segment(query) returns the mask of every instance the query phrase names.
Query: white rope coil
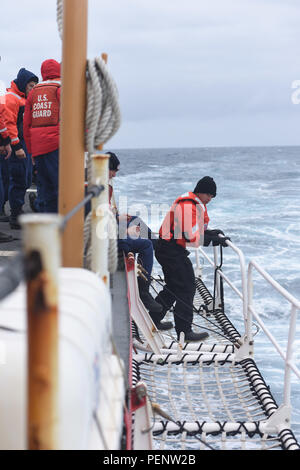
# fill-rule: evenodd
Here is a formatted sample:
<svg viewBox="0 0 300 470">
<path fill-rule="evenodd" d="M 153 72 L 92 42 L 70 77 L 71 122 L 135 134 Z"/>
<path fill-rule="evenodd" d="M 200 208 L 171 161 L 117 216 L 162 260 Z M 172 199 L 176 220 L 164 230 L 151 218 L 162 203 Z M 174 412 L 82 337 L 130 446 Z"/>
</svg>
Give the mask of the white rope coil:
<svg viewBox="0 0 300 470">
<path fill-rule="evenodd" d="M 98 57 L 87 61 L 87 98 L 86 121 L 86 145 L 87 149 L 90 154 L 97 150 L 99 146 L 106 143 L 119 129 L 121 121 L 121 114 L 118 99 L 118 93 L 116 85 L 113 79 L 109 73 L 106 64 L 102 58 Z M 57 0 L 57 20 L 58 30 L 61 40 L 63 35 L 63 0 Z"/>
<path fill-rule="evenodd" d="M 63 28 L 63 0 L 57 0 L 57 22 L 59 35 L 62 40 Z"/>
<path fill-rule="evenodd" d="M 87 130 L 86 139 L 86 146 L 89 153 L 93 153 L 100 145 L 106 143 L 119 129 L 121 121 L 121 114 L 118 99 L 118 93 L 116 85 L 109 73 L 106 64 L 102 58 L 99 57 L 88 61 L 87 99 L 86 126 Z"/>
</svg>

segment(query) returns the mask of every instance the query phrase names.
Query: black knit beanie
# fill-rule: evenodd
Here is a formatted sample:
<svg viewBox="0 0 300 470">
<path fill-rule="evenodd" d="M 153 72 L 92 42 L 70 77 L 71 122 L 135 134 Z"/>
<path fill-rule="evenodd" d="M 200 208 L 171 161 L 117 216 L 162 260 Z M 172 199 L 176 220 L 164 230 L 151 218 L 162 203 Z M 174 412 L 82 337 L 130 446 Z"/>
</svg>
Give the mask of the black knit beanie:
<svg viewBox="0 0 300 470">
<path fill-rule="evenodd" d="M 216 196 L 216 192 L 217 188 L 215 182 L 212 177 L 206 176 L 199 180 L 193 192 L 196 193 L 201 193 L 210 194 L 214 197 Z"/>
<path fill-rule="evenodd" d="M 120 165 L 120 162 L 118 158 L 115 153 L 111 152 L 107 152 L 106 154 L 110 155 L 109 164 L 109 170 L 114 171 L 116 171 L 117 170 L 119 165 Z"/>
</svg>

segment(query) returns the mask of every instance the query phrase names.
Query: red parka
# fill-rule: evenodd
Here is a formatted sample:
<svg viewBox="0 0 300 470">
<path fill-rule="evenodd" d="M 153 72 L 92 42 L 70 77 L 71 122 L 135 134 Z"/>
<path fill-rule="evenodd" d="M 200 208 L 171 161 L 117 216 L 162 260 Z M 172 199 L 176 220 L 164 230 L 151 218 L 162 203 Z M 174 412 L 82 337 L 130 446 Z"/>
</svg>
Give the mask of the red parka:
<svg viewBox="0 0 300 470">
<path fill-rule="evenodd" d="M 46 154 L 59 148 L 59 111 L 61 87 L 60 86 L 60 64 L 56 61 L 52 59 L 42 62 L 41 71 L 43 81 L 36 86 L 30 93 L 26 102 L 24 118 L 24 137 L 28 152 L 34 157 Z"/>
</svg>

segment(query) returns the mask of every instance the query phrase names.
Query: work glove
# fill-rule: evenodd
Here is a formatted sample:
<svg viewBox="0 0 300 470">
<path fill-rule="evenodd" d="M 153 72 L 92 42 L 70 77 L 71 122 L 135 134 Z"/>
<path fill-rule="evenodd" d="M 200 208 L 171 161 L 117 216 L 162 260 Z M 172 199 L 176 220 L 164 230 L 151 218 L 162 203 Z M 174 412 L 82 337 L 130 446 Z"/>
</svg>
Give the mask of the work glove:
<svg viewBox="0 0 300 470">
<path fill-rule="evenodd" d="M 215 230 L 206 230 L 204 233 L 204 246 L 208 246 L 212 242 L 212 246 L 217 246 L 221 245 L 224 247 L 227 247 L 226 240 L 232 241 L 231 240 L 230 238 L 225 236 L 223 231 L 218 229 L 213 229 Z M 220 239 L 219 234 L 223 235 L 222 239 L 221 237 Z"/>
</svg>

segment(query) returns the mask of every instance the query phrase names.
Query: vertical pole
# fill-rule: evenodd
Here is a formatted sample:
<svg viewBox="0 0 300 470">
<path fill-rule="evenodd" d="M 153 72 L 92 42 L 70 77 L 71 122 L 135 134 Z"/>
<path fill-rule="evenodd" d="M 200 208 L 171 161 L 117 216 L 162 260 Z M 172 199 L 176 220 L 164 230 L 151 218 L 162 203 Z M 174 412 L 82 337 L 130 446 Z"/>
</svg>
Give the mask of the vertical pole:
<svg viewBox="0 0 300 470">
<path fill-rule="evenodd" d="M 248 268 L 248 275 L 247 296 L 247 313 L 246 324 L 245 333 L 247 337 L 247 343 L 253 345 L 253 335 L 252 331 L 253 317 L 252 313 L 253 307 L 253 266 L 250 261 Z"/>
<path fill-rule="evenodd" d="M 287 349 L 285 364 L 285 369 L 284 392 L 284 403 L 287 407 L 291 407 L 291 368 L 290 366 L 292 362 L 293 354 L 293 347 L 295 338 L 297 322 L 297 310 L 295 306 L 296 305 L 292 305 L 291 310 L 291 315 L 289 331 Z"/>
<path fill-rule="evenodd" d="M 104 189 L 97 199 L 93 198 L 92 203 L 91 235 L 92 251 L 92 264 L 91 269 L 100 276 L 107 285 L 109 281 L 108 264 L 108 258 L 109 236 L 108 232 L 109 214 L 109 190 L 108 186 L 109 174 L 109 169 L 108 164 L 110 156 L 106 154 L 95 154 L 91 156 L 92 164 L 92 170 L 91 181 L 92 185 L 103 185 Z"/>
<path fill-rule="evenodd" d="M 59 192 L 59 213 L 65 215 L 84 198 L 84 159 L 86 88 L 87 27 L 88 0 L 64 0 L 64 15 L 62 67 L 61 129 L 60 140 Z M 63 265 L 67 267 L 81 267 L 83 262 L 83 234 L 84 214 L 82 209 L 69 223 L 63 235 Z"/>
<path fill-rule="evenodd" d="M 219 308 L 221 303 L 220 288 L 220 277 L 217 271 L 216 280 L 216 293 L 217 295 L 215 308 Z M 218 260 L 218 247 L 216 246 L 213 247 L 214 259 L 214 266 L 215 268 L 219 265 Z"/>
<path fill-rule="evenodd" d="M 59 414 L 58 405 L 58 276 L 61 257 L 60 252 L 60 219 L 58 215 L 42 214 L 38 216 L 32 215 L 23 215 L 20 219 L 23 230 L 23 245 L 25 253 L 25 269 L 27 284 L 27 316 L 28 330 L 27 334 L 28 352 L 27 397 L 27 449 L 32 450 L 52 450 L 58 448 L 58 418 Z"/>
<path fill-rule="evenodd" d="M 202 277 L 202 266 L 200 262 L 199 251 L 198 247 L 197 249 L 196 247 L 195 253 L 196 263 L 196 267 L 195 271 L 196 277 Z"/>
</svg>

